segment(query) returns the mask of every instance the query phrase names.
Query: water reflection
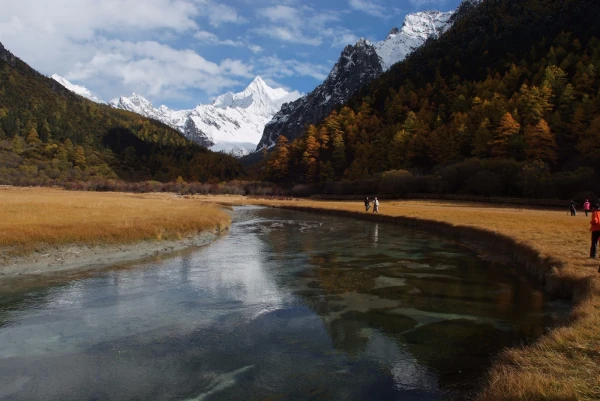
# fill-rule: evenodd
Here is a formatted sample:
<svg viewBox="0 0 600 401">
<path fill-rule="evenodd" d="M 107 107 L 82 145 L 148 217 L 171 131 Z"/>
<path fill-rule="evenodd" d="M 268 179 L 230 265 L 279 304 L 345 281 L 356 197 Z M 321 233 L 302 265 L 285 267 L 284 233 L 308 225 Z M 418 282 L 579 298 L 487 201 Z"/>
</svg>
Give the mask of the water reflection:
<svg viewBox="0 0 600 401">
<path fill-rule="evenodd" d="M 539 336 L 566 308 L 550 307 L 543 294 L 512 270 L 484 262 L 459 245 L 437 237 L 392 226 L 271 209 L 238 208 L 230 234 L 207 248 L 133 266 L 125 266 L 98 272 L 31 279 L 13 285 L 18 289 L 0 297 L 0 399 L 30 400 L 93 399 L 179 399 L 202 400 L 225 399 L 381 399 L 424 400 L 461 399 L 479 379 L 492 354 L 506 346 Z"/>
</svg>

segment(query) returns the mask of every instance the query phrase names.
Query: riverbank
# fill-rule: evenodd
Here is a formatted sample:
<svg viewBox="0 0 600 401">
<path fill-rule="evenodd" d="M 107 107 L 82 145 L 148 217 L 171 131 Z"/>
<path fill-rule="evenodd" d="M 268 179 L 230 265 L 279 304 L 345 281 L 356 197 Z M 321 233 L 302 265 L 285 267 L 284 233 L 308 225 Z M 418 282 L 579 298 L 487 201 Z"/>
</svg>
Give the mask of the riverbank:
<svg viewBox="0 0 600 401">
<path fill-rule="evenodd" d="M 186 249 L 208 245 L 218 237 L 222 231 L 216 229 L 212 231 L 207 231 L 184 238 L 175 240 L 144 240 L 136 243 L 116 245 L 63 245 L 56 247 L 45 247 L 28 254 L 10 257 L 0 267 L 0 277 L 11 277 L 29 274 L 46 274 L 69 270 L 85 270 L 96 269 L 144 259 L 158 255 L 176 252 Z"/>
<path fill-rule="evenodd" d="M 199 200 L 235 205 L 249 204 L 305 210 L 384 221 L 432 230 L 440 234 L 451 235 L 458 240 L 476 243 L 493 253 L 508 255 L 531 276 L 545 284 L 548 293 L 573 300 L 573 310 L 568 325 L 554 329 L 530 346 L 507 350 L 498 357 L 489 373 L 487 385 L 477 396 L 477 401 L 518 400 L 600 400 L 600 275 L 598 271 L 598 260 L 589 260 L 589 219 L 582 215 L 571 217 L 564 212 L 488 206 L 464 203 L 414 201 L 392 201 L 381 203 L 379 215 L 367 214 L 361 202 L 330 202 L 303 200 L 272 200 L 250 199 L 239 196 L 198 196 Z"/>
<path fill-rule="evenodd" d="M 75 192 L 56 189 L 24 188 L 1 188 L 0 193 L 0 277 L 86 268 L 97 268 L 208 244 L 231 225 L 231 217 L 218 206 L 170 194 L 141 194 L 86 192 Z"/>
</svg>

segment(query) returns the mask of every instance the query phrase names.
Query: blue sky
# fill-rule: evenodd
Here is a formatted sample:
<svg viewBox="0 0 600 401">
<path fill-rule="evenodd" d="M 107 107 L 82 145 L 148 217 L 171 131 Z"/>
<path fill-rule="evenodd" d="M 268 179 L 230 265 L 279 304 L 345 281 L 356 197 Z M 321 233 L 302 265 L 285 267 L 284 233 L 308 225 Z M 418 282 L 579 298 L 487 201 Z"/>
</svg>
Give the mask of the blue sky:
<svg viewBox="0 0 600 401">
<path fill-rule="evenodd" d="M 461 0 L 335 0 L 331 1 L 299 0 L 70 0 L 19 0 L 3 2 L 0 18 L 0 43 L 45 75 L 57 73 L 75 83 L 86 86 L 96 95 L 106 100 L 134 92 L 149 98 L 155 106 L 165 104 L 172 108 L 188 108 L 211 101 L 215 96 L 228 91 L 240 91 L 258 74 L 271 85 L 308 93 L 325 78 L 345 45 L 355 43 L 360 36 L 375 41 L 383 40 L 393 26 L 401 27 L 405 14 L 425 10 L 449 11 L 456 8 Z"/>
</svg>

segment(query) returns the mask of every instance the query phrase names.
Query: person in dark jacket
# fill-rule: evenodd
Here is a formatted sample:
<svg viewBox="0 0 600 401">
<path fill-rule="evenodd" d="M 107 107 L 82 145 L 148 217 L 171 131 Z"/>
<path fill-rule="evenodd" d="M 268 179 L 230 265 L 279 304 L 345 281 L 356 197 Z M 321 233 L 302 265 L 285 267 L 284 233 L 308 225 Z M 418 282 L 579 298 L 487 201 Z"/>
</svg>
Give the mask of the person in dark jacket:
<svg viewBox="0 0 600 401">
<path fill-rule="evenodd" d="M 370 207 L 370 201 L 369 197 L 366 197 L 364 204 L 365 206 L 366 211 L 368 212 Z"/>
<path fill-rule="evenodd" d="M 569 203 L 569 209 L 571 216 L 576 216 L 576 205 L 574 201 L 572 199 Z"/>
</svg>

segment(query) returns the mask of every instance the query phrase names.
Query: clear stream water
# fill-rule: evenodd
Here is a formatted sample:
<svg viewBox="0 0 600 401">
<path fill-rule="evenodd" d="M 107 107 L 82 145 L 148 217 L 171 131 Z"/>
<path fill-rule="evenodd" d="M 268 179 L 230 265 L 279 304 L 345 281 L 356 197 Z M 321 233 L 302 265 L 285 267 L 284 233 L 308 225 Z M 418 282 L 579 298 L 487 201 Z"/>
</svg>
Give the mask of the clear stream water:
<svg viewBox="0 0 600 401">
<path fill-rule="evenodd" d="M 463 399 L 477 387 L 492 357 L 505 347 L 533 340 L 566 315 L 569 306 L 551 301 L 514 269 L 484 260 L 463 245 L 429 234 L 385 224 L 282 210 L 236 207 L 231 232 L 207 247 L 129 265 L 95 271 L 31 277 L 0 283 L 0 400 L 442 400 Z"/>
</svg>

